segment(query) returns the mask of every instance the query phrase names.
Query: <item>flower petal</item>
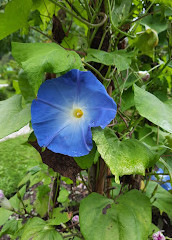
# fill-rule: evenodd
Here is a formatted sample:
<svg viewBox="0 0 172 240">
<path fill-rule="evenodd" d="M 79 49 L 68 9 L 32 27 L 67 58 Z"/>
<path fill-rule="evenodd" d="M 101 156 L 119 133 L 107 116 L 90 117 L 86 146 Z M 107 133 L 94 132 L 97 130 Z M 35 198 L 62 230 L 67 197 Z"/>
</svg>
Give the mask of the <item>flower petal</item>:
<svg viewBox="0 0 172 240">
<path fill-rule="evenodd" d="M 32 120 L 31 120 L 34 131 L 38 141 L 38 144 L 42 147 L 47 146 L 47 145 L 55 134 L 63 128 L 69 124 L 68 119 L 66 113 L 41 101 L 37 100 L 33 100 L 31 108 Z"/>
<path fill-rule="evenodd" d="M 168 191 L 172 189 L 172 187 L 170 183 L 165 183 L 161 185 L 164 189 Z"/>
<path fill-rule="evenodd" d="M 80 72 L 79 79 L 79 101 L 82 106 L 89 112 L 90 120 L 90 126 L 93 127 L 101 126 L 103 128 L 107 126 L 115 117 L 117 111 L 117 107 L 115 102 L 114 101 L 107 93 L 105 88 L 97 79 L 92 73 L 88 71 L 89 72 Z"/>
<path fill-rule="evenodd" d="M 43 100 L 49 103 L 51 103 L 58 106 L 65 107 L 70 107 L 70 103 L 74 102 L 76 98 L 76 84 L 75 82 L 70 80 L 70 76 L 67 76 L 70 74 L 66 74 L 62 76 L 61 77 L 49 80 L 46 80 L 40 87 L 38 93 L 38 99 Z"/>
<path fill-rule="evenodd" d="M 85 125 L 85 121 L 78 123 L 72 123 L 70 124 L 66 127 L 52 140 L 51 144 L 48 145 L 47 148 L 54 152 L 59 153 L 60 153 L 74 157 L 78 156 L 76 157 L 87 155 L 92 148 L 92 136 L 91 129 L 87 126 L 89 125 Z"/>
<path fill-rule="evenodd" d="M 92 127 L 96 127 L 101 126 L 99 127 L 105 128 L 115 117 L 117 110 L 116 104 L 114 104 L 113 100 L 108 98 L 105 96 L 101 94 L 97 94 L 94 102 L 91 102 L 87 101 L 87 102 L 89 106 L 85 109 L 89 112 L 90 120 L 90 126 Z M 106 101 L 105 99 L 106 97 Z"/>
</svg>

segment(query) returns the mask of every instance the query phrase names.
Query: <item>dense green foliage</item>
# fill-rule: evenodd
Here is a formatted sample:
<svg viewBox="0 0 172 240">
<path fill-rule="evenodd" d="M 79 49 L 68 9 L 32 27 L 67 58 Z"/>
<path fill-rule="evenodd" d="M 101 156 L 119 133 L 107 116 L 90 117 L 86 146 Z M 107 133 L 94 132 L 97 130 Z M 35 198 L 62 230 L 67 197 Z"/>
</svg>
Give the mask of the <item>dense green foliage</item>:
<svg viewBox="0 0 172 240">
<path fill-rule="evenodd" d="M 30 109 L 32 100 L 36 98 L 39 87 L 45 80 L 60 76 L 72 69 L 89 70 L 93 72 L 117 104 L 117 117 L 104 129 L 96 128 L 92 129 L 94 144 L 92 151 L 86 156 L 75 158 L 57 154 L 38 146 L 33 131 L 27 140 L 30 146 L 22 145 L 26 137 L 21 137 L 0 143 L 1 181 L 0 186 L 6 195 L 13 195 L 8 201 L 5 197 L 0 203 L 0 224 L 2 228 L 0 232 L 0 237 L 7 234 L 13 239 L 27 240 L 32 238 L 36 240 L 43 239 L 51 240 L 55 239 L 116 240 L 145 240 L 152 239 L 152 234 L 160 230 L 165 230 L 166 239 L 171 239 L 172 203 L 172 188 L 164 189 L 163 183 L 172 184 L 172 7 L 171 0 L 142 1 L 136 0 L 97 0 L 93 1 L 85 0 L 30 0 L 25 1 L 13 0 L 2 1 L 0 16 L 0 46 L 4 45 L 4 49 L 0 50 L 0 57 L 11 51 L 14 60 L 11 61 L 11 54 L 5 55 L 6 59 L 1 58 L 0 77 L 0 83 L 8 82 L 12 91 L 11 95 L 0 88 L 0 139 L 20 129 L 31 121 Z M 40 153 L 43 161 L 39 161 L 39 156 L 36 150 Z M 171 176 L 163 181 L 164 174 Z M 163 169 L 164 173 L 157 172 L 158 168 Z M 72 218 L 79 214 L 79 219 Z M 154 179 L 150 178 L 155 175 Z"/>
</svg>

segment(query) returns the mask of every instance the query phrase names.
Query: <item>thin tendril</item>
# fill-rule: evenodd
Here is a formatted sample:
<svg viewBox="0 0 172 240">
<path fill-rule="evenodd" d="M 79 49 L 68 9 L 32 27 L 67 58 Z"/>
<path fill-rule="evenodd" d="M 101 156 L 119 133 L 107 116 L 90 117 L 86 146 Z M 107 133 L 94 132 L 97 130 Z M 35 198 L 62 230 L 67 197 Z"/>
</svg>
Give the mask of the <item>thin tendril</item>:
<svg viewBox="0 0 172 240">
<path fill-rule="evenodd" d="M 53 0 L 48 0 L 58 6 L 62 9 L 70 14 L 81 22 L 90 27 L 95 28 L 102 26 L 106 21 L 107 19 L 107 15 L 105 13 L 101 12 L 97 15 L 104 17 L 103 18 L 103 19 L 100 23 L 96 24 L 93 24 L 76 15 L 74 14 L 76 13 L 74 13 L 62 5 L 60 3 Z"/>
</svg>

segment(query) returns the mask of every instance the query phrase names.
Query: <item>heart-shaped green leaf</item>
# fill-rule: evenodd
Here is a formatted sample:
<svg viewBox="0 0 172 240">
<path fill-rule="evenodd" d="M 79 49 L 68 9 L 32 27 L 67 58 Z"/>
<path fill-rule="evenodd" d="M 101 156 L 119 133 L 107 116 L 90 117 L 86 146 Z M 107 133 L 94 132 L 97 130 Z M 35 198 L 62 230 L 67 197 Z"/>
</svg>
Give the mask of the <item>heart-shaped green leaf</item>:
<svg viewBox="0 0 172 240">
<path fill-rule="evenodd" d="M 32 87 L 36 94 L 39 87 L 44 79 L 44 72 L 51 73 L 62 73 L 70 70 L 75 68 L 81 70 L 83 68 L 81 60 L 77 53 L 71 51 L 67 51 L 63 48 L 57 44 L 53 43 L 12 43 L 12 54 L 16 61 L 20 64 L 27 75 L 29 83 Z"/>
<path fill-rule="evenodd" d="M 149 199 L 137 190 L 132 190 L 124 195 L 119 197 L 115 203 L 110 199 L 104 197 L 96 193 L 93 193 L 81 201 L 79 212 L 81 231 L 83 235 L 85 240 L 110 240 L 108 239 L 123 240 L 125 239 L 130 240 L 144 240 L 148 238 L 149 231 L 151 223 L 151 205 Z"/>
<path fill-rule="evenodd" d="M 119 176 L 134 174 L 139 174 L 144 175 L 145 173 L 145 169 L 153 165 L 158 159 L 158 157 L 154 154 L 142 143 L 135 139 L 130 139 L 122 141 L 119 141 L 118 139 L 112 130 L 106 127 L 103 131 L 101 128 L 95 128 L 93 131 L 93 140 L 95 141 L 98 150 L 101 155 L 101 156 L 109 167 L 111 171 L 115 176 L 116 182 L 119 183 Z"/>
</svg>

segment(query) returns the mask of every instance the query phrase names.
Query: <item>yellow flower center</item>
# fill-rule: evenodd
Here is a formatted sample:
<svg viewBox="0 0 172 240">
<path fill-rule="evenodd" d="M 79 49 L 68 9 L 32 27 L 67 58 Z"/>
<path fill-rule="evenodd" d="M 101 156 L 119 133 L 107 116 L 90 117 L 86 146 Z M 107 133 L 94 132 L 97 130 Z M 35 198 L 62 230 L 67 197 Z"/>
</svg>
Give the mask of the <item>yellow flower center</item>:
<svg viewBox="0 0 172 240">
<path fill-rule="evenodd" d="M 77 118 L 81 118 L 83 115 L 83 111 L 81 109 L 77 108 L 78 109 L 74 109 L 73 114 L 73 116 Z"/>
</svg>

